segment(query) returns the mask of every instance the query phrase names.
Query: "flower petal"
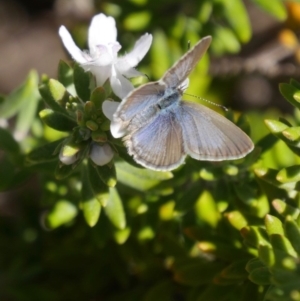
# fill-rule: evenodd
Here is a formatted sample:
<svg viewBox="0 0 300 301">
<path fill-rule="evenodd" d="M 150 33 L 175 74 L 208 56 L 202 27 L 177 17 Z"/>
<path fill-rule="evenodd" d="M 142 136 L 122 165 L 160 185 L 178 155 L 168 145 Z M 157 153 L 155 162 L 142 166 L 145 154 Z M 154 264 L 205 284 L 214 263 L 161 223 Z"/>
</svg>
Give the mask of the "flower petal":
<svg viewBox="0 0 300 301">
<path fill-rule="evenodd" d="M 119 138 L 125 136 L 127 133 L 126 128 L 128 127 L 120 120 L 116 120 L 113 118 L 110 125 L 110 129 L 111 133 L 114 138 Z"/>
<path fill-rule="evenodd" d="M 79 63 L 83 64 L 87 62 L 87 60 L 85 57 L 86 54 L 85 54 L 77 47 L 68 31 L 65 27 L 66 26 L 61 26 L 59 29 L 59 34 L 65 47 L 68 51 L 74 60 L 78 62 Z"/>
<path fill-rule="evenodd" d="M 103 86 L 103 85 L 107 79 L 111 76 L 111 69 L 112 69 L 111 65 L 105 66 L 100 66 L 94 65 L 90 64 L 92 65 L 85 65 L 90 67 L 89 68 L 88 70 L 96 77 L 96 80 L 97 86 Z"/>
<path fill-rule="evenodd" d="M 118 102 L 107 100 L 105 100 L 102 105 L 102 110 L 105 116 L 110 120 L 114 119 L 113 118 L 113 115 L 116 111 L 118 107 L 121 104 Z"/>
<path fill-rule="evenodd" d="M 97 165 L 101 166 L 105 165 L 111 161 L 114 155 L 114 153 L 112 149 L 109 144 L 100 145 L 95 143 L 91 146 L 90 156 L 91 160 Z"/>
<path fill-rule="evenodd" d="M 131 92 L 134 88 L 131 82 L 123 76 L 120 73 L 120 72 L 113 67 L 112 70 L 112 74 L 110 78 L 110 81 L 111 87 L 113 91 L 118 97 L 122 99 L 126 97 L 127 96 L 129 92 Z"/>
<path fill-rule="evenodd" d="M 117 34 L 116 24 L 114 18 L 112 17 L 108 17 L 101 13 L 95 16 L 94 16 L 92 20 L 89 28 L 88 39 L 89 48 L 92 53 L 98 45 L 108 45 L 112 43 L 116 42 Z"/>
<path fill-rule="evenodd" d="M 129 72 L 131 68 L 137 66 L 137 65 L 143 58 L 148 51 L 151 45 L 152 41 L 152 35 L 147 33 L 146 32 L 135 44 L 133 50 L 124 56 L 118 59 L 116 66 L 120 73 L 127 76 L 131 76 L 126 74 Z"/>
</svg>

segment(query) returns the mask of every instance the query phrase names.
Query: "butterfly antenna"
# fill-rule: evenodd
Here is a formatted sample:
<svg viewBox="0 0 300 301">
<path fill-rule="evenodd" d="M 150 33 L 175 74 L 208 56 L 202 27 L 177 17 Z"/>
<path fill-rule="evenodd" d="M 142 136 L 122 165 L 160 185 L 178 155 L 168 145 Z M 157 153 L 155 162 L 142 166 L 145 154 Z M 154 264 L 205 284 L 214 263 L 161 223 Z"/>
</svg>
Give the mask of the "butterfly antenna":
<svg viewBox="0 0 300 301">
<path fill-rule="evenodd" d="M 207 102 L 208 103 L 218 107 L 221 107 L 224 111 L 228 111 L 228 107 L 227 109 L 225 106 L 215 103 L 204 98 L 200 97 L 196 95 L 185 93 L 183 94 L 188 95 L 196 98 Z"/>
</svg>

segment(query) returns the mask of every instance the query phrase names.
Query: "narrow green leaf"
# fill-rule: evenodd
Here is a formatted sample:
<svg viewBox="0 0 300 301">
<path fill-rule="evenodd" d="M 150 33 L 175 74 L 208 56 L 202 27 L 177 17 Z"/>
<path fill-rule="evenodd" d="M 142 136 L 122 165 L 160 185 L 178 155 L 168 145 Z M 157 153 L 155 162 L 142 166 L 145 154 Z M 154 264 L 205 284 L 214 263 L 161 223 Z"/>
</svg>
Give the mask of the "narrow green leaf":
<svg viewBox="0 0 300 301">
<path fill-rule="evenodd" d="M 277 175 L 276 178 L 279 182 L 284 183 L 292 182 L 296 182 L 300 181 L 300 165 L 294 165 L 280 170 Z"/>
<path fill-rule="evenodd" d="M 103 166 L 95 166 L 96 169 L 99 176 L 103 182 L 105 184 L 110 187 L 114 187 L 116 185 L 117 181 L 115 164 L 111 163 L 110 163 Z"/>
<path fill-rule="evenodd" d="M 300 256 L 300 229 L 294 219 L 290 216 L 289 215 L 286 219 L 284 226 L 285 230 L 286 237 L 288 238 L 296 252 L 297 252 L 298 256 Z"/>
<path fill-rule="evenodd" d="M 135 167 L 125 162 L 116 162 L 117 177 L 120 182 L 128 186 L 141 191 L 145 191 L 159 184 L 162 180 L 167 180 L 173 177 L 173 174 L 170 172 L 161 172 L 144 169 Z"/>
<path fill-rule="evenodd" d="M 101 205 L 99 201 L 97 199 L 90 183 L 88 168 L 84 163 L 81 170 L 81 181 L 82 185 L 81 192 L 81 208 L 83 211 L 83 213 L 85 220 L 90 227 L 94 227 L 98 221 L 100 216 L 101 209 Z"/>
<path fill-rule="evenodd" d="M 41 98 L 39 92 L 38 94 L 38 89 L 37 84 L 32 90 L 30 94 L 28 92 L 28 95 L 26 100 L 21 108 L 17 117 L 14 133 L 16 134 L 14 135 L 20 139 L 21 139 L 25 137 L 32 126 L 35 118 L 39 102 Z"/>
<path fill-rule="evenodd" d="M 270 235 L 270 240 L 273 247 L 275 249 L 282 251 L 286 253 L 286 256 L 289 255 L 293 257 L 297 258 L 297 254 L 295 250 L 288 239 L 284 236 L 279 234 L 274 234 Z"/>
<path fill-rule="evenodd" d="M 258 285 L 269 285 L 270 283 L 270 276 L 269 268 L 265 267 L 261 267 L 263 268 L 258 268 L 254 270 L 250 273 L 249 278 L 250 280 Z"/>
<path fill-rule="evenodd" d="M 66 103 L 69 101 L 69 96 L 70 96 L 66 89 L 59 81 L 52 79 L 51 79 L 46 83 L 42 84 L 39 88 L 39 91 L 46 105 L 56 112 L 60 112 L 60 113 L 68 116 L 68 114 L 65 108 Z"/>
<path fill-rule="evenodd" d="M 5 118 L 7 119 L 11 117 L 17 113 L 23 106 L 25 104 L 28 102 L 37 89 L 38 81 L 38 76 L 37 72 L 33 70 L 34 71 L 30 71 L 24 83 L 10 94 L 10 95 L 6 97 L 2 103 L 0 103 L 0 118 Z"/>
<path fill-rule="evenodd" d="M 84 101 L 88 101 L 90 98 L 90 93 L 91 95 L 90 88 L 90 76 L 88 72 L 87 72 L 81 67 L 77 64 L 75 64 L 74 69 L 74 83 L 77 94 L 80 99 Z"/>
<path fill-rule="evenodd" d="M 237 260 L 229 265 L 224 269 L 221 272 L 221 276 L 226 279 L 233 279 L 240 280 L 247 279 L 248 274 L 245 268 L 248 261 L 248 259 L 244 259 L 240 260 Z"/>
<path fill-rule="evenodd" d="M 122 201 L 116 189 L 114 188 L 110 188 L 110 194 L 108 202 L 104 210 L 108 218 L 115 227 L 119 229 L 124 229 L 126 226 L 126 219 Z"/>
<path fill-rule="evenodd" d="M 241 47 L 240 44 L 232 30 L 223 26 L 224 27 L 220 27 L 214 26 L 212 36 L 214 37 L 212 42 L 211 49 L 215 54 L 220 55 L 226 53 L 235 53 L 239 52 Z"/>
<path fill-rule="evenodd" d="M 265 218 L 265 222 L 266 230 L 269 236 L 270 235 L 275 234 L 279 234 L 284 235 L 284 231 L 282 223 L 277 217 L 267 214 Z"/>
<path fill-rule="evenodd" d="M 289 84 L 284 83 L 280 83 L 282 84 L 279 84 L 279 89 L 282 95 L 294 106 L 299 109 L 300 109 L 300 102 L 295 99 L 294 95 L 298 93 L 299 91 L 299 89 Z"/>
<path fill-rule="evenodd" d="M 20 150 L 18 142 L 14 139 L 11 133 L 5 129 L 0 127 L 0 149 L 4 150 L 4 151 L 14 155 L 18 153 L 19 153 Z"/>
<path fill-rule="evenodd" d="M 243 227 L 247 226 L 248 223 L 244 216 L 242 215 L 240 211 L 230 211 L 232 212 L 225 213 L 225 216 L 231 225 L 238 230 L 242 229 Z"/>
<path fill-rule="evenodd" d="M 131 233 L 131 229 L 127 227 L 128 228 L 125 228 L 121 230 L 117 229 L 114 233 L 114 238 L 117 244 L 118 243 L 120 245 L 124 244 L 128 239 Z"/>
<path fill-rule="evenodd" d="M 48 214 L 46 218 L 46 222 L 49 227 L 53 229 L 70 222 L 76 217 L 78 211 L 76 206 L 70 202 L 66 200 L 59 200 Z"/>
<path fill-rule="evenodd" d="M 272 204 L 276 211 L 283 216 L 291 216 L 295 219 L 299 216 L 300 212 L 300 210 L 297 208 L 289 205 L 285 202 L 279 199 L 276 199 L 272 201 Z"/>
<path fill-rule="evenodd" d="M 64 138 L 48 143 L 44 145 L 32 150 L 31 152 L 27 154 L 26 159 L 26 161 L 29 165 L 44 162 L 48 162 L 54 160 L 58 158 L 58 154 L 56 152 L 57 148 L 63 143 L 64 139 Z"/>
<path fill-rule="evenodd" d="M 96 168 L 94 163 L 89 159 L 88 169 L 89 175 L 89 181 L 96 197 L 100 204 L 105 207 L 109 201 L 110 195 L 108 186 L 104 184 L 99 175 Z"/>
<path fill-rule="evenodd" d="M 75 89 L 73 82 L 73 70 L 71 66 L 69 64 L 62 60 L 60 60 L 58 67 L 58 80 L 62 85 L 66 87 L 68 91 Z"/>
<path fill-rule="evenodd" d="M 225 266 L 222 262 L 204 262 L 200 261 L 198 262 L 196 261 L 192 264 L 188 264 L 182 265 L 178 267 L 174 267 L 174 279 L 181 284 L 192 286 L 197 286 L 210 283 L 217 273 L 220 273 Z"/>
<path fill-rule="evenodd" d="M 245 267 L 245 270 L 249 273 L 250 273 L 256 269 L 259 268 L 265 267 L 264 263 L 258 258 L 253 258 L 249 260 Z"/>
<path fill-rule="evenodd" d="M 300 83 L 294 79 L 291 79 L 290 81 L 290 85 L 291 85 L 298 89 L 299 91 L 300 89 Z"/>
<path fill-rule="evenodd" d="M 244 243 L 249 246 L 252 247 L 258 248 L 261 245 L 269 245 L 268 237 L 266 232 L 262 227 L 252 226 L 247 226 L 243 228 L 240 231 L 241 234 L 244 239 Z"/>
<path fill-rule="evenodd" d="M 275 264 L 275 256 L 274 251 L 272 247 L 267 245 L 263 245 L 259 246 L 259 258 L 266 266 L 271 267 Z"/>
<path fill-rule="evenodd" d="M 215 3 L 222 3 L 223 7 L 223 14 L 225 18 L 238 37 L 243 43 L 248 42 L 251 36 L 251 27 L 247 11 L 242 1 L 240 0 L 220 0 Z"/>
<path fill-rule="evenodd" d="M 41 111 L 40 111 L 39 115 L 42 120 L 50 127 L 56 130 L 61 131 L 72 131 L 77 125 L 76 120 L 75 122 L 72 118 L 68 117 L 64 114 L 59 113 L 54 111 L 50 109 L 45 109 Z"/>
<path fill-rule="evenodd" d="M 277 18 L 277 19 L 282 21 L 286 19 L 287 15 L 286 9 L 283 1 L 281 0 L 271 0 L 273 1 L 265 0 L 251 0 L 255 3 L 268 13 L 272 15 Z"/>
</svg>

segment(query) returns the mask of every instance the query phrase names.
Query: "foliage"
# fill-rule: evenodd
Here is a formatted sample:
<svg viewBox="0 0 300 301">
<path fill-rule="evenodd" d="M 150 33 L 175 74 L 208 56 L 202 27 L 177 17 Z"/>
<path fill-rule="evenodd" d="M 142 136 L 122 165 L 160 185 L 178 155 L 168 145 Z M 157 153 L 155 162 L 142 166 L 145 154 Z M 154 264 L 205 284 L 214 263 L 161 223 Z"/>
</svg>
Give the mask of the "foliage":
<svg viewBox="0 0 300 301">
<path fill-rule="evenodd" d="M 58 67 L 58 78 L 53 80 L 43 75 L 40 85 L 35 71 L 30 72 L 24 83 L 9 95 L 0 99 L 0 118 L 11 121 L 9 128 L 0 128 L 0 189 L 9 200 L 7 216 L 0 217 L 1 274 L 0 283 L 0 300 L 90 300 L 178 300 L 217 301 L 246 300 L 300 301 L 300 205 L 299 191 L 300 171 L 299 161 L 300 137 L 300 84 L 295 80 L 280 85 L 281 94 L 295 107 L 295 116 L 285 119 L 266 119 L 265 123 L 270 133 L 257 142 L 255 150 L 244 159 L 224 162 L 201 162 L 190 159 L 174 172 L 157 172 L 144 169 L 137 165 L 127 153 L 121 141 L 113 138 L 109 131 L 109 121 L 100 110 L 103 102 L 110 94 L 109 86 L 95 87 L 92 75 L 83 71 L 80 66 L 61 61 Z M 139 31 L 156 27 L 150 65 L 143 70 L 157 79 L 171 64 L 169 54 L 183 54 L 180 44 L 187 45 L 187 40 L 194 42 L 207 33 L 213 34 L 214 42 L 211 50 L 220 55 L 227 51 L 236 52 L 250 39 L 251 31 L 243 1 L 225 0 L 203 1 L 199 4 L 194 1 L 168 1 L 152 2 L 133 0 L 122 6 L 108 1 L 101 4 L 106 12 L 116 16 L 121 6 L 118 18 L 126 30 Z M 88 156 L 92 143 L 109 143 L 118 155 L 105 166 L 96 166 Z M 201 73 L 208 68 L 208 57 L 191 76 L 191 90 L 202 95 L 208 88 L 210 77 Z M 279 19 L 285 18 L 285 10 L 281 1 L 255 0 L 257 4 Z M 237 118 L 229 113 L 228 117 L 249 134 L 251 126 L 242 115 Z M 66 166 L 58 158 L 62 150 L 70 157 L 75 155 L 77 160 Z M 177 11 L 170 24 L 170 17 L 162 17 L 163 10 L 171 8 Z M 14 206 L 20 209 L 13 217 L 9 217 L 9 207 L 14 212 Z M 202 87 L 195 79 L 201 74 L 203 81 Z M 159 28 L 168 28 L 163 33 Z M 267 168 L 270 161 L 273 167 Z"/>
</svg>

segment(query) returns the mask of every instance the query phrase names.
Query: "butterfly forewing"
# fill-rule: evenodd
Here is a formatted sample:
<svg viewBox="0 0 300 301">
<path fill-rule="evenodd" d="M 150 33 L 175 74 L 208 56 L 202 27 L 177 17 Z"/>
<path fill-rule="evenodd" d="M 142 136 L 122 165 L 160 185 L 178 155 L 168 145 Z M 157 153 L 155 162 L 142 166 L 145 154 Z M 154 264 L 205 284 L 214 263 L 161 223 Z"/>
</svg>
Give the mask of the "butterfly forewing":
<svg viewBox="0 0 300 301">
<path fill-rule="evenodd" d="M 159 114 L 149 123 L 145 126 L 140 128 L 130 135 L 126 136 L 124 140 L 129 152 L 137 162 L 146 167 L 157 170 L 171 170 L 183 163 L 185 157 L 184 150 L 182 132 L 182 128 L 173 112 L 164 112 L 163 114 Z"/>
<path fill-rule="evenodd" d="M 211 42 L 211 36 L 206 36 L 208 37 L 203 38 L 177 62 L 165 73 L 161 80 L 162 82 L 166 83 L 167 87 L 171 87 L 175 88 L 179 86 L 188 76 L 205 53 L 207 50 Z"/>
<path fill-rule="evenodd" d="M 180 110 L 177 110 L 177 117 L 182 127 L 185 152 L 192 157 L 199 160 L 208 160 L 217 161 L 233 159 L 237 159 L 243 157 L 253 149 L 253 144 L 250 138 L 238 127 L 230 121 L 221 115 L 206 107 L 192 102 L 182 101 L 180 106 Z"/>
<path fill-rule="evenodd" d="M 131 120 L 133 117 L 154 104 L 158 102 L 158 101 L 164 94 L 166 86 L 157 82 L 151 82 L 140 87 L 132 91 L 122 102 L 119 106 L 115 114 L 114 113 L 114 118 L 119 118 L 125 122 Z"/>
</svg>

